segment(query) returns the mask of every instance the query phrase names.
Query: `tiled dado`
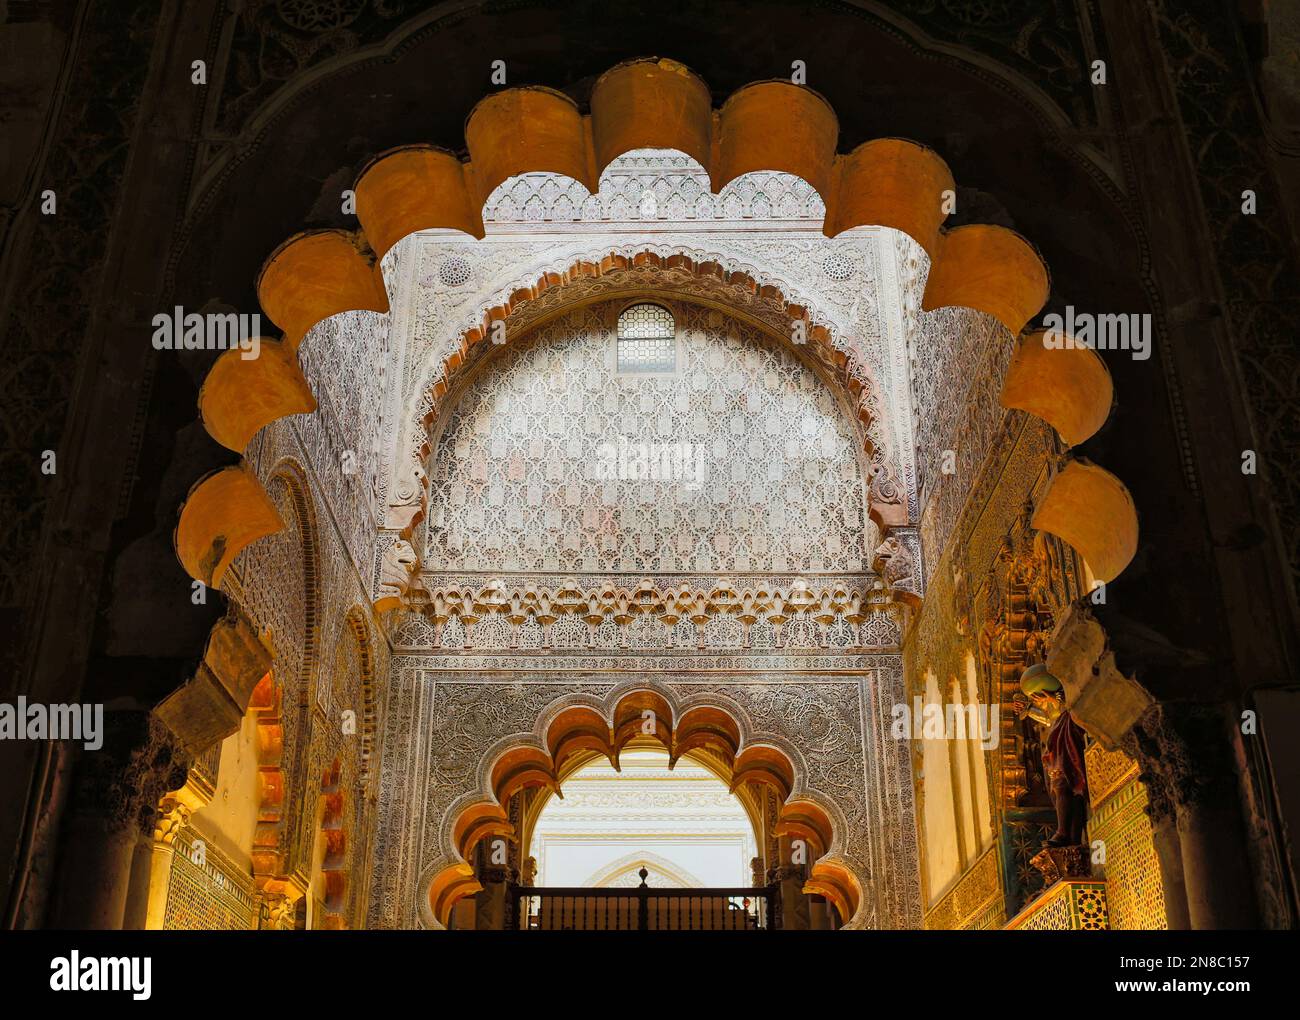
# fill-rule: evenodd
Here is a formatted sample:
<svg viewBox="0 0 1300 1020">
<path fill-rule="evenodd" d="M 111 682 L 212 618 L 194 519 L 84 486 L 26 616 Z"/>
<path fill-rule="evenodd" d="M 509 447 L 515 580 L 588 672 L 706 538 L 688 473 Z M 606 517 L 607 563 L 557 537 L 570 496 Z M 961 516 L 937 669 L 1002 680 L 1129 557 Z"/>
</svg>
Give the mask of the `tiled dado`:
<svg viewBox="0 0 1300 1020">
<path fill-rule="evenodd" d="M 1087 839 L 1096 860 L 1101 850 L 1100 876 L 1107 880 L 1109 891 L 1108 910 L 1111 927 L 1116 930 L 1143 930 L 1164 929 L 1167 925 L 1159 860 L 1155 848 L 1150 817 L 1147 813 L 1148 794 L 1138 775 L 1138 765 L 1120 752 L 1104 752 L 1095 744 L 1085 754 L 1092 800 Z"/>
<path fill-rule="evenodd" d="M 1094 879 L 1062 879 L 1049 888 L 1004 927 L 1008 930 L 1109 930 L 1109 917 L 1105 882 Z"/>
</svg>

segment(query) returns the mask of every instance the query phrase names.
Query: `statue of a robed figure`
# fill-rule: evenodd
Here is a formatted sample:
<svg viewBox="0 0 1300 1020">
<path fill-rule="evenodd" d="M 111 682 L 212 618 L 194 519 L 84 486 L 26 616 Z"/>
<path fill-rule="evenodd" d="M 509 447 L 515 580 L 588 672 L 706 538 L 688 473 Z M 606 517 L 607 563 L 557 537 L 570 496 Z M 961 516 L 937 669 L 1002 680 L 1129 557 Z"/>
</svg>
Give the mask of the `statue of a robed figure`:
<svg viewBox="0 0 1300 1020">
<path fill-rule="evenodd" d="M 1056 830 L 1044 845 L 1050 848 L 1077 847 L 1082 844 L 1087 814 L 1088 792 L 1084 757 L 1085 731 L 1072 717 L 1065 705 L 1065 693 L 1061 682 L 1041 663 L 1024 670 L 1019 685 L 1028 702 L 1017 699 L 1020 715 L 1027 716 L 1046 728 L 1042 756 L 1047 785 L 1056 812 Z"/>
</svg>

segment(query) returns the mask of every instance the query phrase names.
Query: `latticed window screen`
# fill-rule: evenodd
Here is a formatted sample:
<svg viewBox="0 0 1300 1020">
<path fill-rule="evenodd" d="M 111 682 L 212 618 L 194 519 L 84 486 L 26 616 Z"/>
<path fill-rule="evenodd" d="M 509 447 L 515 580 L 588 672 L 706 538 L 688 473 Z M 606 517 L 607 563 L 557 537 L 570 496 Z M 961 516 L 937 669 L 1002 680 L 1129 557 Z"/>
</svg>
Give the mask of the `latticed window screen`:
<svg viewBox="0 0 1300 1020">
<path fill-rule="evenodd" d="M 622 372 L 675 372 L 675 322 L 670 312 L 661 306 L 647 303 L 632 306 L 623 311 L 619 317 L 617 331 L 617 371 Z"/>
</svg>

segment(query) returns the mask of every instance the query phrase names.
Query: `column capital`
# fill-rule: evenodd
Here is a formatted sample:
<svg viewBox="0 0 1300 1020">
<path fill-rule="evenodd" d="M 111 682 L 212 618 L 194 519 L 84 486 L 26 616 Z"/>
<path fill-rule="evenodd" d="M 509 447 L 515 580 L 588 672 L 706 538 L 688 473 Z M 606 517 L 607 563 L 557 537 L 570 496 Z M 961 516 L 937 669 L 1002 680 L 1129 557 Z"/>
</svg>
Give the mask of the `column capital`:
<svg viewBox="0 0 1300 1020">
<path fill-rule="evenodd" d="M 98 751 L 82 751 L 71 807 L 75 817 L 108 831 L 118 831 L 134 827 L 143 835 L 152 837 L 158 827 L 160 807 L 167 794 L 185 787 L 191 759 L 169 728 L 146 710 L 108 711 L 104 716 L 104 742 Z"/>
<path fill-rule="evenodd" d="M 169 846 L 173 845 L 179 830 L 189 823 L 192 811 L 189 805 L 177 799 L 171 794 L 166 794 L 160 802 L 157 809 L 152 837 L 155 842 Z"/>
<path fill-rule="evenodd" d="M 1227 717 L 1222 705 L 1187 702 L 1156 703 L 1144 713 L 1124 741 L 1124 750 L 1139 762 L 1142 770 L 1140 777 L 1149 791 L 1152 818 L 1159 820 L 1173 815 L 1178 808 L 1236 801 L 1238 778 L 1231 751 Z"/>
<path fill-rule="evenodd" d="M 293 917 L 297 902 L 300 897 L 277 891 L 271 892 L 263 891 L 261 895 L 261 906 L 260 915 L 263 929 L 278 929 L 283 927 L 287 921 Z"/>
</svg>

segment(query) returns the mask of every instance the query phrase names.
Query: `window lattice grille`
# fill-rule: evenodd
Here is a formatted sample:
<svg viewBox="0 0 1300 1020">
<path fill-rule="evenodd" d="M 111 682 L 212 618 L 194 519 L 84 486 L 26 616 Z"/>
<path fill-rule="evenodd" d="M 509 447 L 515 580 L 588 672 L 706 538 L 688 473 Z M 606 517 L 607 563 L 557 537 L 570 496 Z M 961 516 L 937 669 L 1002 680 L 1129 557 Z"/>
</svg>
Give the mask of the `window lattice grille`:
<svg viewBox="0 0 1300 1020">
<path fill-rule="evenodd" d="M 618 319 L 617 338 L 617 368 L 619 372 L 675 372 L 675 322 L 670 312 L 661 306 L 652 304 L 637 304 L 623 311 Z"/>
</svg>

